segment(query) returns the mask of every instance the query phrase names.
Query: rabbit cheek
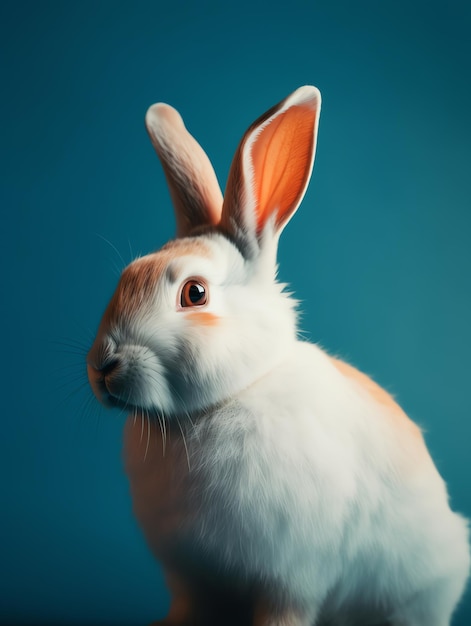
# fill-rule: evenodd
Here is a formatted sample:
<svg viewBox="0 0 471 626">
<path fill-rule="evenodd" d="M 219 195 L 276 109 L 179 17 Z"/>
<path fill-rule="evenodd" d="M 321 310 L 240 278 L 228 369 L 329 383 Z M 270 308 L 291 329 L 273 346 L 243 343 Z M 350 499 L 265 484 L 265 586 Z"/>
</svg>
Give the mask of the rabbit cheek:
<svg viewBox="0 0 471 626">
<path fill-rule="evenodd" d="M 169 392 L 163 365 L 160 360 L 151 349 L 140 346 L 130 346 L 126 352 L 125 366 L 107 381 L 107 387 L 112 394 L 128 404 L 150 410 L 166 407 L 169 401 Z"/>
</svg>

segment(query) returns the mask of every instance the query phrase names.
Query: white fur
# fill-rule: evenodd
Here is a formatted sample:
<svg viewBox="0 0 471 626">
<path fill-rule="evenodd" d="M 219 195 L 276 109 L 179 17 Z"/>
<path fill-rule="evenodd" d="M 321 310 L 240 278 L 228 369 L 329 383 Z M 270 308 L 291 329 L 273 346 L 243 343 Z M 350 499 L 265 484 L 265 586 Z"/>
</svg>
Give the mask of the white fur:
<svg viewBox="0 0 471 626">
<path fill-rule="evenodd" d="M 420 602 L 420 594 L 434 601 L 423 624 L 445 624 L 462 590 L 469 566 L 466 522 L 448 509 L 445 486 L 432 463 L 417 467 L 412 475 L 406 473 L 408 445 L 400 440 L 389 418 L 338 372 L 319 348 L 300 342 L 292 346 L 283 364 L 226 406 L 197 423 L 195 430 L 187 433 L 193 471 L 198 475 L 201 516 L 189 531 L 200 545 L 201 554 L 209 553 L 230 571 L 234 569 L 248 577 L 254 573 L 279 582 L 285 593 L 323 611 L 323 615 L 346 618 L 365 608 L 378 607 L 380 615 L 391 616 L 411 601 Z"/>
</svg>

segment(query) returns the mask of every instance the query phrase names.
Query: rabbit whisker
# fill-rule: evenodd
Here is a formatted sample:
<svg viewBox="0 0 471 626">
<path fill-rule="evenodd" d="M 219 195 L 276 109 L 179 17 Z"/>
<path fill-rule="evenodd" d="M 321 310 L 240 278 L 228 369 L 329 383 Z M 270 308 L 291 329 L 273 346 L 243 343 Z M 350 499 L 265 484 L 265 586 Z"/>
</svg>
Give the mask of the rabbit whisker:
<svg viewBox="0 0 471 626">
<path fill-rule="evenodd" d="M 183 429 L 179 420 L 178 417 L 175 416 L 178 426 L 180 430 L 186 454 L 188 468 L 189 472 L 191 472 L 191 468 L 189 451 L 188 448 Z"/>
<path fill-rule="evenodd" d="M 149 412 L 146 408 L 145 413 L 146 413 L 147 429 L 147 438 L 145 451 L 144 456 L 144 461 L 146 460 L 148 452 L 150 440 L 151 426 L 149 414 Z"/>
<path fill-rule="evenodd" d="M 123 268 L 127 265 L 123 257 L 115 245 L 105 237 L 102 235 L 98 233 L 93 233 L 100 238 L 112 248 L 118 256 L 121 262 Z M 120 270 L 117 265 L 116 268 L 119 269 L 119 275 L 121 272 L 121 268 Z"/>
</svg>

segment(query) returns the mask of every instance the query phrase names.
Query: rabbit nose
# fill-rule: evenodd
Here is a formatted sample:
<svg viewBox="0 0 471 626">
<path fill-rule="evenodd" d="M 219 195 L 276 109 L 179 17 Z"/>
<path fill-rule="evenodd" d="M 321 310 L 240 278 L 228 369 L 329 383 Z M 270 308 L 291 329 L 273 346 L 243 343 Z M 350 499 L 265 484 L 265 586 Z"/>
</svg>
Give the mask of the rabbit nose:
<svg viewBox="0 0 471 626">
<path fill-rule="evenodd" d="M 124 358 L 116 352 L 118 348 L 117 344 L 109 337 L 97 339 L 90 350 L 87 357 L 87 371 L 90 384 L 94 393 L 100 402 L 108 406 L 113 406 L 114 398 L 121 388 L 123 384 L 122 379 L 126 369 L 126 363 Z"/>
<path fill-rule="evenodd" d="M 88 377 L 93 391 L 100 402 L 107 406 L 115 406 L 117 401 L 124 395 L 129 395 L 127 376 L 128 369 L 126 359 L 116 356 L 114 356 L 102 363 L 87 363 L 87 367 Z"/>
<path fill-rule="evenodd" d="M 111 371 L 118 365 L 118 360 L 117 351 L 118 347 L 116 342 L 110 337 L 99 334 L 95 340 L 87 355 L 87 365 L 102 376 Z"/>
<path fill-rule="evenodd" d="M 120 366 L 121 362 L 119 358 L 117 357 L 113 357 L 112 359 L 99 368 L 98 369 L 101 375 L 105 378 L 109 375 Z"/>
</svg>

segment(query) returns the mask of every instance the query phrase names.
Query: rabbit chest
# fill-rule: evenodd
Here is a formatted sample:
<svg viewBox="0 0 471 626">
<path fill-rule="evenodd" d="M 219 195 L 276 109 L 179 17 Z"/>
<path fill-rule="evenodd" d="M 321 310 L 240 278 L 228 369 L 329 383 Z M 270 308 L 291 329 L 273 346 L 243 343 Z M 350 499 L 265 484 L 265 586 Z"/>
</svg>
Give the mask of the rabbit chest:
<svg viewBox="0 0 471 626">
<path fill-rule="evenodd" d="M 411 582 L 404 572 L 415 571 L 406 565 L 417 554 L 428 563 L 426 571 L 434 571 L 445 546 L 429 551 L 428 546 L 445 522 L 456 523 L 449 509 L 444 510 L 443 485 L 432 467 L 412 470 L 410 458 L 418 459 L 420 448 L 411 440 L 398 445 L 397 425 L 333 367 L 326 367 L 326 354 L 312 346 L 300 345 L 289 360 L 227 404 L 191 422 L 167 425 L 165 437 L 158 420 L 128 418 L 125 436 L 125 456 L 135 513 L 152 551 L 162 561 L 202 575 L 242 581 L 271 581 L 300 598 L 324 597 L 343 581 L 333 599 L 335 606 L 348 596 L 361 597 L 361 589 L 368 588 L 375 595 L 384 563 L 389 563 L 392 580 L 402 582 L 394 594 L 401 595 Z M 437 527 L 425 523 L 434 508 L 442 521 Z M 351 580 L 358 580 L 359 590 L 351 586 Z"/>
<path fill-rule="evenodd" d="M 357 489 L 354 466 L 357 451 L 350 441 L 348 428 L 341 434 L 325 425 L 331 417 L 328 413 L 315 420 L 313 413 L 322 409 L 311 399 L 300 404 L 300 390 L 283 391 L 283 379 L 287 372 L 279 371 L 275 377 L 269 376 L 235 400 L 192 424 L 167 425 L 165 436 L 158 421 L 129 417 L 125 434 L 125 456 L 135 513 L 154 552 L 161 558 L 175 549 L 206 558 L 217 567 L 245 573 L 270 571 L 270 576 L 295 576 L 304 570 L 300 564 L 328 561 L 333 550 L 339 549 L 344 525 Z M 303 386 L 303 376 L 297 375 L 291 384 Z"/>
</svg>

